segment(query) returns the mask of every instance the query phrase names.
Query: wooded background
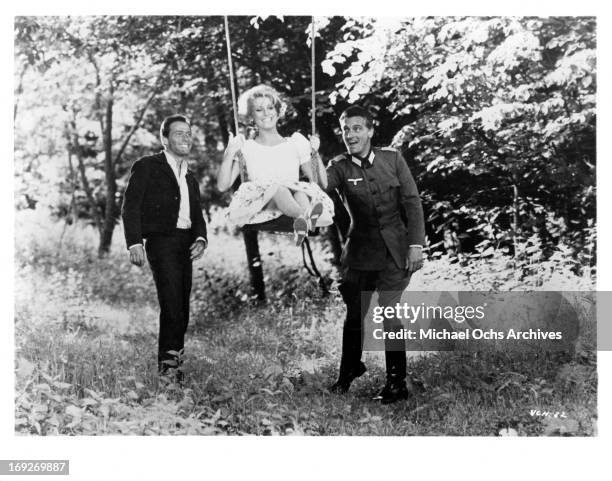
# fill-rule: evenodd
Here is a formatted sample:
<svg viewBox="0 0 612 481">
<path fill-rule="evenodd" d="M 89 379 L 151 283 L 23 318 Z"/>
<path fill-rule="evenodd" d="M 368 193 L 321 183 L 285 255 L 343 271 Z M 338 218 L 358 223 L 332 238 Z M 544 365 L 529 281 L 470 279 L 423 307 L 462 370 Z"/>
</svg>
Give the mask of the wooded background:
<svg viewBox="0 0 612 481">
<path fill-rule="evenodd" d="M 249 291 L 243 240 L 222 219 L 230 197 L 215 190 L 215 176 L 233 122 L 223 17 L 126 17 L 17 17 L 15 24 L 15 366 L 15 432 L 22 434 L 157 434 L 446 435 L 592 436 L 597 434 L 597 354 L 588 334 L 593 330 L 593 300 L 585 294 L 577 304 L 581 336 L 569 352 L 437 352 L 421 356 L 409 353 L 409 375 L 423 390 L 391 408 L 370 401 L 384 380 L 384 355 L 367 352 L 368 373 L 355 382 L 347 396 L 331 396 L 325 389 L 337 376 L 345 307 L 337 291 L 325 297 L 303 269 L 297 248 L 283 236 L 259 235 L 268 302 Z M 592 17 L 492 18 L 479 17 L 381 18 L 320 17 L 316 19 L 316 117 L 324 162 L 343 150 L 336 116 L 349 104 L 359 102 L 376 113 L 374 144 L 400 148 L 417 180 L 424 206 L 428 239 L 427 262 L 409 283 L 412 291 L 591 291 L 595 284 L 595 174 L 596 80 L 595 21 Z M 185 386 L 158 377 L 156 359 L 158 308 L 151 274 L 128 263 L 118 213 L 131 162 L 161 148 L 157 133 L 162 117 L 180 111 L 192 119 L 195 139 L 193 159 L 209 221 L 210 244 L 201 260 L 195 262 L 190 321 L 185 350 Z M 291 105 L 280 132 L 310 134 L 310 17 L 229 17 L 236 82 L 239 92 L 264 81 L 283 93 Z M 327 237 L 311 242 L 319 267 L 327 279 L 336 275 Z M 563 419 L 529 414 L 534 410 L 566 413 Z"/>
<path fill-rule="evenodd" d="M 376 113 L 374 144 L 395 146 L 403 152 L 419 186 L 425 209 L 430 255 L 450 250 L 486 255 L 496 248 L 515 257 L 535 252 L 548 258 L 561 244 L 580 266 L 595 266 L 595 157 L 596 95 L 595 18 L 568 17 L 529 18 L 500 17 L 366 18 L 316 17 L 316 119 L 325 161 L 343 150 L 336 117 L 350 103 L 359 102 Z M 15 164 L 17 209 L 49 208 L 55 218 L 71 223 L 80 218 L 98 227 L 100 255 L 109 251 L 130 165 L 140 156 L 159 149 L 158 130 L 162 117 L 179 111 L 192 118 L 196 142 L 193 153 L 206 211 L 227 205 L 228 196 L 215 191 L 215 175 L 233 122 L 223 16 L 90 17 L 17 17 L 15 24 Z M 284 94 L 291 106 L 281 128 L 283 134 L 310 132 L 310 17 L 238 17 L 229 17 L 236 85 L 239 92 L 264 81 Z"/>
</svg>

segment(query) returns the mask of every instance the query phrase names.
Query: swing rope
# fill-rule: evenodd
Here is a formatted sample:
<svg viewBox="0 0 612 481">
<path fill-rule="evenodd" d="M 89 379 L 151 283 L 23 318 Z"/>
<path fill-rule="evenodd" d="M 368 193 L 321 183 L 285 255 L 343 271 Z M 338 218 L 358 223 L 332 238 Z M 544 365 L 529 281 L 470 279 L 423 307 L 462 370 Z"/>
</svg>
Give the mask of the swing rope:
<svg viewBox="0 0 612 481">
<path fill-rule="evenodd" d="M 228 17 L 224 15 L 224 22 L 225 32 L 227 51 L 229 71 L 230 89 L 231 90 L 232 104 L 235 132 L 236 137 L 239 133 L 239 124 L 237 112 L 237 98 L 233 67 L 231 44 L 229 30 Z M 238 152 L 240 178 L 241 182 L 245 182 L 247 179 L 246 163 L 241 151 Z"/>
<path fill-rule="evenodd" d="M 316 133 L 316 107 L 315 84 L 315 33 L 316 35 L 315 26 L 315 18 L 316 17 L 312 16 L 311 21 L 311 130 L 313 137 Z"/>
<path fill-rule="evenodd" d="M 229 71 L 230 85 L 231 94 L 232 100 L 232 105 L 234 116 L 235 135 L 238 135 L 239 131 L 239 125 L 237 113 L 237 102 L 235 85 L 234 78 L 233 64 L 231 54 L 231 45 L 229 32 L 228 17 L 224 15 L 224 22 L 227 51 Z"/>
<path fill-rule="evenodd" d="M 236 136 L 239 132 L 239 124 L 237 102 L 237 97 L 233 65 L 231 43 L 229 29 L 228 17 L 224 15 L 224 21 L 226 45 L 228 61 L 230 86 L 232 101 L 232 106 L 235 132 Z M 316 33 L 315 22 L 315 18 L 313 15 L 311 18 L 311 129 L 312 135 L 316 135 L 316 105 L 315 62 L 315 37 Z M 319 169 L 322 163 L 319 155 L 317 151 L 312 148 L 311 157 L 311 164 L 312 168 L 313 182 L 318 183 L 319 179 Z M 238 159 L 241 182 L 248 181 L 248 176 L 246 166 L 246 162 L 240 150 L 237 155 Z"/>
<path fill-rule="evenodd" d="M 239 135 L 239 125 L 235 79 L 233 65 L 231 43 L 229 29 L 228 17 L 224 16 L 225 35 L 229 70 L 230 89 L 231 91 L 235 135 Z M 315 68 L 315 37 L 316 33 L 315 24 L 315 16 L 311 17 L 311 127 L 312 135 L 316 135 L 316 113 Z M 302 244 L 302 255 L 304 266 L 310 275 L 319 279 L 319 284 L 324 294 L 328 293 L 328 282 L 321 274 L 317 268 L 308 238 L 306 238 Z M 257 230 L 269 230 L 276 233 L 292 232 L 292 223 L 290 218 L 286 218 L 285 224 L 281 229 L 269 228 L 270 225 L 275 225 L 275 220 L 260 224 L 255 224 L 244 227 L 254 228 Z M 312 149 L 311 156 L 311 164 L 312 168 L 313 182 L 318 183 L 319 175 L 319 168 L 323 165 L 316 149 Z M 240 150 L 237 154 L 239 165 L 241 183 L 247 181 L 248 177 L 245 158 Z M 310 267 L 307 265 L 306 258 L 307 251 L 310 262 Z"/>
</svg>

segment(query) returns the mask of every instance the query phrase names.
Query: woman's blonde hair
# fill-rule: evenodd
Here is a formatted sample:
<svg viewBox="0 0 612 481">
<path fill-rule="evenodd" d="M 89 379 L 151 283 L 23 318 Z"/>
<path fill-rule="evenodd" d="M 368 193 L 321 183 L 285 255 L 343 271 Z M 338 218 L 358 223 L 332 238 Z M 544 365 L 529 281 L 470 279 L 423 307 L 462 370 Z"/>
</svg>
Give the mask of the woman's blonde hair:
<svg viewBox="0 0 612 481">
<path fill-rule="evenodd" d="M 241 94 L 238 100 L 238 113 L 241 118 L 246 121 L 252 120 L 253 103 L 256 98 L 269 98 L 272 102 L 279 118 L 283 117 L 287 109 L 287 105 L 281 98 L 279 93 L 273 88 L 265 84 L 261 84 L 250 89 Z"/>
</svg>

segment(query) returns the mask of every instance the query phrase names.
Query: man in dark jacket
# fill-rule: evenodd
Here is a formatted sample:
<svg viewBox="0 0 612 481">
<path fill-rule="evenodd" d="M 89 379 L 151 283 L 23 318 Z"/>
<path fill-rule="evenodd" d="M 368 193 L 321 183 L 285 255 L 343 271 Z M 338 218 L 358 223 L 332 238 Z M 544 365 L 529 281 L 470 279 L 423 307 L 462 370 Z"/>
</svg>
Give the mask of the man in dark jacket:
<svg viewBox="0 0 612 481">
<path fill-rule="evenodd" d="M 199 185 L 192 172 L 188 170 L 188 158 L 192 145 L 191 128 L 187 117 L 174 115 L 163 120 L 160 130 L 160 138 L 165 150 L 157 154 L 141 158 L 133 164 L 123 203 L 122 214 L 125 236 L 131 262 L 139 267 L 144 264 L 145 250 L 155 281 L 160 309 L 158 368 L 161 374 L 167 373 L 170 368 L 179 368 L 185 333 L 189 319 L 189 303 L 192 279 L 192 261 L 201 257 L 207 245 L 206 226 L 200 204 Z M 175 369 L 176 376 L 182 380 L 181 369 Z"/>
<path fill-rule="evenodd" d="M 400 152 L 390 148 L 374 148 L 370 145 L 373 134 L 373 119 L 368 110 L 352 105 L 341 114 L 340 123 L 347 152 L 333 159 L 327 167 L 328 184 L 327 189 L 330 194 L 336 190 L 349 210 L 351 223 L 342 255 L 342 277 L 340 288 L 347 310 L 343 331 L 342 352 L 338 381 L 329 389 L 333 392 L 347 392 L 352 381 L 367 370 L 361 359 L 362 349 L 362 293 L 369 300 L 373 291 L 378 291 L 380 306 L 395 305 L 408 284 L 411 274 L 422 267 L 422 247 L 425 241 L 423 211 L 415 182 Z M 403 341 L 386 341 L 385 348 L 387 383 L 376 398 L 385 404 L 409 397 L 406 382 L 406 358 Z M 385 330 L 396 330 L 402 327 L 396 319 L 385 321 Z"/>
</svg>

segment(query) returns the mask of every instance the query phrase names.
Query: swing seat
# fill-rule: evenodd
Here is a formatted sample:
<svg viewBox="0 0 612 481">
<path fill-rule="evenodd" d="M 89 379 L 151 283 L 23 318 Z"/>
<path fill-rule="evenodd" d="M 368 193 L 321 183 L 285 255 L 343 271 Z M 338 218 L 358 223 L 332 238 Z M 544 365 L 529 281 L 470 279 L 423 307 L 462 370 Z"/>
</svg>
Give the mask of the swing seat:
<svg viewBox="0 0 612 481">
<path fill-rule="evenodd" d="M 254 224 L 247 224 L 242 227 L 243 233 L 254 232 L 256 256 L 252 259 L 260 260 L 257 244 L 257 232 L 261 231 L 279 234 L 292 234 L 294 218 L 283 215 L 275 219 L 265 222 Z M 329 294 L 330 281 L 322 276 L 316 266 L 308 237 L 319 234 L 320 228 L 316 227 L 313 231 L 310 231 L 301 246 L 304 265 L 309 274 L 318 278 L 320 287 L 323 295 Z M 230 39 L 229 32 L 228 17 L 224 15 L 224 27 L 226 40 L 229 71 L 230 89 L 232 97 L 232 105 L 234 116 L 235 133 L 238 134 L 239 130 L 237 111 L 235 85 L 234 80 Z M 315 63 L 315 22 L 313 16 L 311 26 L 311 79 L 312 83 L 311 94 L 312 106 L 311 113 L 312 133 L 316 133 L 315 124 L 315 73 L 314 69 Z M 248 179 L 244 157 L 239 150 L 240 181 L 244 182 Z M 312 159 L 316 158 L 321 166 L 323 165 L 317 151 L 313 150 Z M 309 257 L 311 266 L 307 265 L 305 252 L 307 252 Z M 247 243 L 247 255 L 251 258 L 248 252 L 249 248 Z M 316 168 L 313 173 L 317 175 Z"/>
<path fill-rule="evenodd" d="M 265 222 L 253 224 L 247 224 L 243 226 L 243 230 L 282 233 L 293 233 L 293 223 L 294 219 L 286 215 L 281 216 L 276 218 Z"/>
<path fill-rule="evenodd" d="M 293 234 L 294 231 L 293 226 L 294 219 L 286 215 L 281 215 L 280 217 L 261 223 L 251 224 L 247 224 L 242 227 L 243 230 L 262 232 L 267 232 L 279 234 Z M 319 235 L 319 227 L 314 228 L 316 229 L 309 231 L 308 237 Z"/>
</svg>

